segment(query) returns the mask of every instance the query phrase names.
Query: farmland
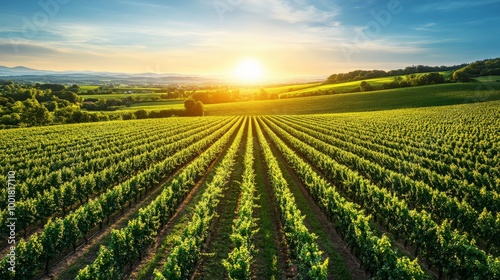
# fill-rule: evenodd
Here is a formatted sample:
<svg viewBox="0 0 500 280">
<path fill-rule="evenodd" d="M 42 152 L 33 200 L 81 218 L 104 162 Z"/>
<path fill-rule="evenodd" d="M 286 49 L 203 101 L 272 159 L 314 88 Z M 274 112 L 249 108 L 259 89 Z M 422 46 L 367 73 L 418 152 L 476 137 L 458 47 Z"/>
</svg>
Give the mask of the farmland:
<svg viewBox="0 0 500 280">
<path fill-rule="evenodd" d="M 439 106 L 500 100 L 500 84 L 495 78 L 487 77 L 476 83 L 454 83 L 384 90 L 379 90 L 368 92 L 346 93 L 318 96 L 302 97 L 271 100 L 258 100 L 222 103 L 216 104 L 205 104 L 206 115 L 213 116 L 248 115 L 283 114 L 319 114 L 327 112 L 335 113 L 358 112 L 434 106 Z M 141 109 L 150 111 L 166 109 L 184 109 L 183 100 L 172 100 L 135 103 L 119 111 L 133 111 Z M 102 98 L 110 98 L 116 95 L 102 95 Z M 138 96 L 146 97 L 150 94 L 134 94 Z M 316 88 L 315 84 L 310 84 L 310 90 Z M 287 87 L 281 87 L 282 91 Z M 329 86 L 339 86 L 337 85 L 325 85 Z M 359 82 L 354 83 L 359 86 Z M 299 85 L 289 87 L 294 88 Z M 302 91 L 298 90 L 290 93 Z"/>
<path fill-rule="evenodd" d="M 9 274 L 8 228 L 2 228 L 1 279 L 120 279 L 126 275 L 130 279 L 212 279 L 229 276 L 233 279 L 278 279 L 298 277 L 313 279 L 386 279 L 465 278 L 500 279 L 500 169 L 500 100 L 480 103 L 383 111 L 309 115 L 223 116 L 116 121 L 97 124 L 81 124 L 7 130 L 2 134 L 1 179 L 5 183 L 14 173 L 16 188 L 16 274 Z M 5 225 L 12 214 L 7 210 L 7 201 L 2 201 L 0 217 Z M 5 187 L 1 195 L 8 195 Z"/>
<path fill-rule="evenodd" d="M 326 112 L 335 113 L 360 112 L 434 106 L 439 106 L 479 102 L 500 100 L 500 83 L 496 82 L 489 83 L 458 83 L 434 85 L 355 93 L 350 93 L 281 99 L 277 100 L 262 100 L 205 105 L 206 114 L 211 116 L 226 115 L 255 115 L 276 114 L 280 115 L 295 114 L 321 114 Z"/>
</svg>

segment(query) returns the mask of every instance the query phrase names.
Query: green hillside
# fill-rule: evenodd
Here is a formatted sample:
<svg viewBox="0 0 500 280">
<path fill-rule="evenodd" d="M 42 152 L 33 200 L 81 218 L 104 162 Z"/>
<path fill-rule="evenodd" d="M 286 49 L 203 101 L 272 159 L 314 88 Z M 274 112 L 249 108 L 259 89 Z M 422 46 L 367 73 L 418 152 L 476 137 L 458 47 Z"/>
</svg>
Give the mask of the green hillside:
<svg viewBox="0 0 500 280">
<path fill-rule="evenodd" d="M 318 95 L 351 92 L 359 88 L 361 81 L 352 81 L 350 82 L 346 82 L 330 84 L 319 84 L 319 85 L 280 94 L 280 98 L 299 97 L 297 96 Z M 382 89 L 384 83 L 388 83 L 392 82 L 395 78 L 404 79 L 406 78 L 406 75 L 399 75 L 397 76 L 393 76 L 377 78 L 368 79 L 364 80 L 369 84 L 375 89 Z M 445 79 L 449 79 L 453 73 L 452 71 L 442 71 L 444 72 L 439 72 Z M 420 76 L 428 73 L 418 73 L 414 76 Z M 314 94 L 320 92 L 324 92 L 320 94 Z"/>
<path fill-rule="evenodd" d="M 279 114 L 307 114 L 353 112 L 387 110 L 392 109 L 450 105 L 496 100 L 500 100 L 500 83 L 495 82 L 485 84 L 477 83 L 459 83 L 405 88 L 358 93 L 352 93 L 284 99 L 240 102 L 205 105 L 206 115 L 256 115 Z"/>
</svg>

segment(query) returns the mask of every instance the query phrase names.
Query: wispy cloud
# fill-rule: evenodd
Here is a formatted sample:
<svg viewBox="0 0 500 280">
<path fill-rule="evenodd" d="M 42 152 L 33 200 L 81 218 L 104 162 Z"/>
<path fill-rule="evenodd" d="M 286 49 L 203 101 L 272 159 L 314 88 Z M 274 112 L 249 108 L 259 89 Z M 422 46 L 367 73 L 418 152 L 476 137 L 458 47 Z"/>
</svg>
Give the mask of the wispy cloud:
<svg viewBox="0 0 500 280">
<path fill-rule="evenodd" d="M 444 1 L 427 4 L 422 5 L 415 7 L 414 11 L 417 12 L 440 11 L 448 11 L 467 8 L 488 5 L 498 3 L 500 3 L 500 0 L 478 0 L 474 1 Z"/>
<path fill-rule="evenodd" d="M 61 53 L 60 50 L 54 49 L 54 48 L 33 43 L 25 43 L 15 46 L 18 48 L 18 52 L 17 57 L 22 57 L 43 56 L 53 56 Z M 0 40 L 0 54 L 4 56 L 12 56 L 13 52 L 13 45 L 9 42 L 4 40 Z"/>
<path fill-rule="evenodd" d="M 494 21 L 498 21 L 500 18 L 500 17 L 487 17 L 489 18 L 484 18 L 477 20 L 465 22 L 465 24 L 470 25 L 479 25 L 488 24 Z"/>
<path fill-rule="evenodd" d="M 323 10 L 305 0 L 254 0 L 249 3 L 255 6 L 253 7 L 260 12 L 265 11 L 272 18 L 290 23 L 303 23 L 326 22 L 331 20 L 340 13 L 339 12 L 338 8 L 332 8 L 331 3 L 329 6 L 330 10 Z"/>
<path fill-rule="evenodd" d="M 413 28 L 414 30 L 421 31 L 434 31 L 436 30 L 430 27 L 432 27 L 436 26 L 436 23 L 432 22 L 433 23 L 429 23 L 417 26 Z"/>
</svg>

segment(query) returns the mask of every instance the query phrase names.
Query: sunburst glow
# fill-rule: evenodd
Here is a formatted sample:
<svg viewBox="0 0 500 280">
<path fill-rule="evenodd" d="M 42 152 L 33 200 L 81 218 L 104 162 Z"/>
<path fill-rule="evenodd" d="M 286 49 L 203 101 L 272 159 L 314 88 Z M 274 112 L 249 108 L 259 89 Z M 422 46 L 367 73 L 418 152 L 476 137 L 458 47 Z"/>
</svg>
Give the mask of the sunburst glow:
<svg viewBox="0 0 500 280">
<path fill-rule="evenodd" d="M 263 67 L 261 63 L 257 60 L 252 58 L 248 58 L 241 61 L 236 68 L 235 75 L 240 82 L 247 82 L 253 83 L 262 81 L 264 77 L 265 72 Z"/>
</svg>

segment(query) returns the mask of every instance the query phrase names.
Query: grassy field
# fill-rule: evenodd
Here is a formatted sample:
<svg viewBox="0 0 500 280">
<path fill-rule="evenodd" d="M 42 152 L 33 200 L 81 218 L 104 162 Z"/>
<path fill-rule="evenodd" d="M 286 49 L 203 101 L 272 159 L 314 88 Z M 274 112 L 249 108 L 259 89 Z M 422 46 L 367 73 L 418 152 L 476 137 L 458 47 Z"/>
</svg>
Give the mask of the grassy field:
<svg viewBox="0 0 500 280">
<path fill-rule="evenodd" d="M 500 81 L 500 76 L 485 76 L 481 77 L 478 77 L 474 79 L 480 82 L 496 82 Z"/>
<path fill-rule="evenodd" d="M 342 92 L 349 91 L 360 86 L 361 81 L 352 81 L 354 82 L 350 82 L 335 84 L 320 85 L 313 87 L 306 88 L 301 90 L 297 90 L 292 92 L 294 94 L 301 94 L 307 92 L 322 90 L 329 90 L 333 89 L 337 92 Z M 364 80 L 374 87 L 378 88 L 382 86 L 383 84 L 384 83 L 393 81 L 394 77 L 386 77 L 382 78 L 379 78 Z"/>
<path fill-rule="evenodd" d="M 131 106 L 118 111 L 133 111 L 142 109 L 149 110 L 154 110 L 175 109 L 183 109 L 184 107 L 184 101 L 182 100 L 165 100 L 167 101 L 148 102 L 144 102 L 136 103 L 132 105 Z"/>
<path fill-rule="evenodd" d="M 82 94 L 78 95 L 83 98 L 104 99 L 112 99 L 116 98 L 117 99 L 123 99 L 129 97 L 144 97 L 148 98 L 153 97 L 158 97 L 166 93 L 133 93 L 129 94 L 123 93 L 119 93 L 121 94 L 89 94 L 91 95 Z"/>
<path fill-rule="evenodd" d="M 293 85 L 275 86 L 264 87 L 260 86 L 250 87 L 245 87 L 239 88 L 241 95 L 250 95 L 255 93 L 259 93 L 261 88 L 263 88 L 270 94 L 279 94 L 291 91 L 295 91 L 318 86 L 322 84 L 318 81 L 317 83 L 297 84 Z M 159 96 L 166 93 L 134 93 L 128 94 L 125 93 L 121 94 L 98 94 L 94 95 L 80 94 L 79 96 L 86 98 L 108 99 L 113 98 L 125 98 L 131 96 L 138 97 L 152 97 Z M 99 86 L 87 85 L 83 85 L 79 87 L 84 94 L 89 90 L 93 90 L 99 88 Z M 135 90 L 159 90 L 159 88 L 141 88 L 126 87 L 118 89 L 123 90 L 132 91 Z M 206 89 L 200 89 L 195 92 L 208 92 L 213 91 Z"/>
<path fill-rule="evenodd" d="M 361 81 L 352 81 L 354 82 L 349 82 L 334 84 L 329 84 L 323 85 L 320 83 L 316 86 L 307 87 L 300 90 L 295 90 L 289 93 L 295 95 L 300 95 L 306 93 L 318 91 L 334 90 L 338 93 L 342 93 L 351 91 L 354 89 L 359 88 Z M 394 76 L 386 77 L 369 79 L 363 80 L 370 84 L 370 85 L 376 89 L 381 89 L 384 83 L 388 83 L 394 80 Z M 451 70 L 446 72 L 440 72 L 440 74 L 444 76 L 447 80 L 452 74 Z M 406 75 L 402 75 L 397 77 L 405 79 Z M 418 73 L 417 76 L 425 74 L 426 73 Z M 285 92 L 279 92 L 282 93 L 287 93 Z"/>
<path fill-rule="evenodd" d="M 365 93 L 346 93 L 358 87 L 361 81 L 324 85 L 318 82 L 314 83 L 264 87 L 268 94 L 288 94 L 299 95 L 310 92 L 331 90 L 335 90 L 339 94 L 323 96 L 309 97 L 305 100 L 299 97 L 289 98 L 294 100 L 248 101 L 219 104 L 206 104 L 207 115 L 226 115 L 241 114 L 245 115 L 262 114 L 285 114 L 290 113 L 301 114 L 331 112 L 362 111 L 417 107 L 427 106 L 436 102 L 443 105 L 448 105 L 460 103 L 465 99 L 478 98 L 474 93 L 485 91 L 498 90 L 498 83 L 490 84 L 482 87 L 479 83 L 451 85 L 451 84 L 413 88 L 406 88 L 390 90 L 381 90 Z M 163 101 L 137 103 L 119 111 L 132 111 L 142 109 L 148 110 L 183 109 L 182 101 L 161 100 Z M 165 93 L 138 93 L 124 94 L 113 94 L 79 95 L 83 98 L 105 99 L 135 97 L 151 98 L 160 96 Z M 384 83 L 393 81 L 394 77 L 386 77 L 365 80 L 376 89 L 380 89 Z M 244 96 L 259 93 L 262 87 L 240 88 L 240 95 Z M 496 81 L 498 77 L 482 77 L 477 80 L 487 82 Z M 450 77 L 452 72 L 439 72 L 446 78 Z M 82 90 L 89 90 L 98 86 L 81 86 Z M 149 88 L 126 88 L 131 90 L 136 89 L 144 90 Z M 458 91 L 457 96 L 449 93 L 454 91 Z M 208 90 L 196 90 L 201 93 Z M 307 106 L 301 106 L 305 102 Z M 429 99 L 424 101 L 419 99 Z"/>
<path fill-rule="evenodd" d="M 479 102 L 493 100 L 500 100 L 500 82 L 489 82 L 487 83 L 457 83 L 383 90 L 367 92 L 334 94 L 330 95 L 269 100 L 248 101 L 214 104 L 205 104 L 206 115 L 245 115 L 294 114 L 314 114 L 374 111 L 394 109 L 449 105 Z M 164 101 L 137 103 L 118 111 L 133 111 L 141 109 L 148 110 L 183 109 L 183 100 L 166 100 Z"/>
<path fill-rule="evenodd" d="M 83 92 L 87 92 L 89 90 L 93 90 L 99 88 L 99 86 L 93 85 L 83 85 L 79 86 L 81 91 Z"/>
<path fill-rule="evenodd" d="M 323 83 L 317 82 L 315 83 L 299 84 L 291 85 L 275 86 L 263 87 L 255 86 L 257 87 L 240 88 L 240 94 L 243 95 L 249 95 L 257 93 L 257 94 L 260 93 L 260 88 L 264 88 L 268 94 L 278 94 L 285 93 L 291 91 L 295 91 L 302 90 L 307 88 L 311 88 L 319 86 Z"/>
<path fill-rule="evenodd" d="M 462 83 L 415 87 L 357 93 L 350 93 L 330 95 L 274 100 L 253 101 L 205 105 L 206 115 L 233 115 L 304 114 L 335 113 L 373 111 L 406 108 L 449 105 L 478 102 L 492 100 L 500 100 L 500 83 L 495 82 L 486 84 L 474 83 Z"/>
</svg>

